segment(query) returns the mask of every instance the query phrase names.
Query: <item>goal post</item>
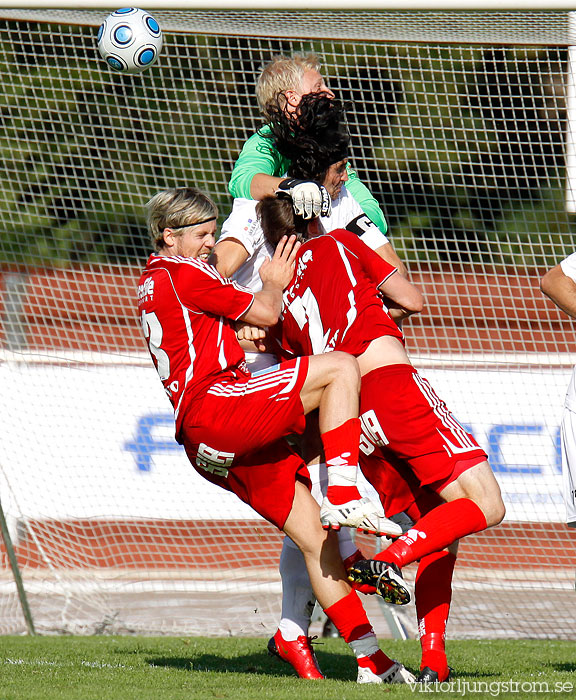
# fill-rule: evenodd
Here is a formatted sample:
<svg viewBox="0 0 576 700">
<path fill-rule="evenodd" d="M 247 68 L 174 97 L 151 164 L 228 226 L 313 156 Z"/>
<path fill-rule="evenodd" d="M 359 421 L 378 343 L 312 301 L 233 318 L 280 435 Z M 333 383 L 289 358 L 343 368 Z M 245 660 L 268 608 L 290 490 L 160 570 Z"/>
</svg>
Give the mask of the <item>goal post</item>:
<svg viewBox="0 0 576 700">
<path fill-rule="evenodd" d="M 150 9 L 164 32 L 165 45 L 157 65 L 135 77 L 113 73 L 98 55 L 95 34 L 107 10 L 0 8 L 0 144 L 5 173 L 0 183 L 0 422 L 0 494 L 33 625 L 38 633 L 147 633 L 264 635 L 274 631 L 280 611 L 280 584 L 277 567 L 282 536 L 237 499 L 200 478 L 174 440 L 172 412 L 148 356 L 136 318 L 136 282 L 149 252 L 143 204 L 160 188 L 192 184 L 208 192 L 218 204 L 221 223 L 232 206 L 226 183 L 243 141 L 260 126 L 254 91 L 257 69 L 275 53 L 317 52 L 331 87 L 351 102 L 352 163 L 384 209 L 393 245 L 426 297 L 424 312 L 404 325 L 412 360 L 487 451 L 509 511 L 503 525 L 461 542 L 449 631 L 450 638 L 493 637 L 573 638 L 575 533 L 565 526 L 560 483 L 559 422 L 575 355 L 573 324 L 539 293 L 539 276 L 574 250 L 575 221 L 566 202 L 571 50 L 576 34 L 569 11 L 313 10 Z M 6 547 L 0 547 L 0 633 L 22 633 L 27 629 Z M 415 610 L 402 611 L 402 626 L 415 635 Z M 359 540 L 368 555 L 374 543 Z"/>
</svg>

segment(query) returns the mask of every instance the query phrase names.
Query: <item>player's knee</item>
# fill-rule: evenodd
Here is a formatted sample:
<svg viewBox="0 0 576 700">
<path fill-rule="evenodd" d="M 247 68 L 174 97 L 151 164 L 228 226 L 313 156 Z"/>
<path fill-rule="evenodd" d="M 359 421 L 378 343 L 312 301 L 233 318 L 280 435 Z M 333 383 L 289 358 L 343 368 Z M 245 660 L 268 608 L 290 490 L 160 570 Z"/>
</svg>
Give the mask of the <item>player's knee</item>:
<svg viewBox="0 0 576 700">
<path fill-rule="evenodd" d="M 504 504 L 501 498 L 494 500 L 490 505 L 486 514 L 487 526 L 490 527 L 500 524 L 503 520 L 506 513 L 506 509 Z"/>
<path fill-rule="evenodd" d="M 329 354 L 332 362 L 332 371 L 335 377 L 343 381 L 356 382 L 360 383 L 360 371 L 358 363 L 355 357 L 343 352 L 335 351 Z"/>
<path fill-rule="evenodd" d="M 499 524 L 504 518 L 506 510 L 500 494 L 488 496 L 476 501 L 477 505 L 481 508 L 485 518 L 487 527 L 492 527 Z"/>
</svg>

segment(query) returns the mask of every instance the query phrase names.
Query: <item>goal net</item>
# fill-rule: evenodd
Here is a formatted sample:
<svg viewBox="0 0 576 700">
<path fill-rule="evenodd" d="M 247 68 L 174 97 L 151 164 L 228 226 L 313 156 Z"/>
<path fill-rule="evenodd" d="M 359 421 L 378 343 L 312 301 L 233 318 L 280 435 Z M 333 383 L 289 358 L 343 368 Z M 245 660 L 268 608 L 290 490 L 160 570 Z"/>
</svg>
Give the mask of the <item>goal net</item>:
<svg viewBox="0 0 576 700">
<path fill-rule="evenodd" d="M 96 33 L 106 11 L 0 10 L 0 140 L 4 175 L 0 182 L 0 384 L 1 388 L 0 495 L 34 625 L 40 633 L 154 633 L 264 635 L 274 631 L 281 606 L 277 562 L 282 536 L 246 506 L 197 475 L 174 440 L 172 412 L 148 356 L 136 319 L 135 286 L 148 253 L 143 204 L 160 188 L 193 184 L 213 195 L 224 219 L 232 204 L 225 185 L 242 144 L 260 125 L 254 93 L 257 69 L 275 53 L 317 52 L 331 88 L 352 102 L 353 165 L 381 203 L 389 224 L 391 241 L 425 295 L 425 311 L 404 326 L 411 358 L 487 451 L 509 510 L 502 526 L 466 539 L 460 547 L 449 637 L 573 638 L 576 616 L 574 593 L 575 532 L 564 525 L 560 477 L 559 423 L 574 358 L 574 327 L 539 291 L 539 276 L 574 250 L 576 223 L 567 204 L 575 193 L 566 175 L 566 154 L 576 132 L 566 96 L 574 93 L 569 48 L 576 40 L 568 12 L 288 11 L 155 11 L 166 44 L 158 64 L 136 77 L 113 73 L 96 52 Z M 1 545 L 0 633 L 21 633 L 26 627 L 5 545 Z M 401 611 L 406 627 L 415 634 L 415 610 Z M 363 539 L 361 544 L 369 555 L 374 543 Z"/>
</svg>

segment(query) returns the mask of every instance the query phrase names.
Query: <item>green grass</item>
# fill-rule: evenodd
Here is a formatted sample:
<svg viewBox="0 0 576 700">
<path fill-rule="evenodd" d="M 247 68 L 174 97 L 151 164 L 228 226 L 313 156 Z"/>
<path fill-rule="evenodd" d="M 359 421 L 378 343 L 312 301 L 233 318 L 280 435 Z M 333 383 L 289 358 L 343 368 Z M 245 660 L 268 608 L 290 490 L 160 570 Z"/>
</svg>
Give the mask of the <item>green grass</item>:
<svg viewBox="0 0 576 700">
<path fill-rule="evenodd" d="M 355 684 L 355 661 L 347 646 L 340 639 L 328 639 L 316 647 L 319 662 L 330 680 L 317 682 L 297 680 L 289 666 L 267 656 L 264 639 L 242 638 L 116 637 L 0 637 L 0 700 L 53 700 L 193 700 L 202 699 L 265 700 L 270 699 L 309 700 L 371 700 L 385 696 L 389 698 L 430 697 L 432 692 L 423 693 L 404 686 L 359 686 Z M 461 685 L 453 687 L 453 691 L 437 693 L 441 697 L 496 697 L 513 697 L 518 699 L 554 697 L 558 700 L 576 697 L 576 643 L 553 641 L 464 641 L 448 643 L 449 660 Z M 390 655 L 416 671 L 419 661 L 419 646 L 417 642 L 384 641 L 380 644 Z M 512 681 L 522 684 L 516 692 L 505 693 L 495 684 Z M 527 684 L 548 683 L 549 693 L 531 691 Z M 572 683 L 574 687 L 570 693 L 566 685 Z"/>
</svg>

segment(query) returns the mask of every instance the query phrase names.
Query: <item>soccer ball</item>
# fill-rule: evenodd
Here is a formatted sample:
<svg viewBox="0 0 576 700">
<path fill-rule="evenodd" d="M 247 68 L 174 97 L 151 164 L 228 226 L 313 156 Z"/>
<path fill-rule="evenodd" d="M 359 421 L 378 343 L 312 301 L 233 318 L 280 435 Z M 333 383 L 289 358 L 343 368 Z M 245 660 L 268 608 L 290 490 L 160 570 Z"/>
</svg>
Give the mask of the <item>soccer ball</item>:
<svg viewBox="0 0 576 700">
<path fill-rule="evenodd" d="M 114 71 L 132 74 L 141 72 L 148 68 L 156 62 L 162 47 L 162 33 L 158 22 L 148 13 L 142 9 L 132 8 L 123 8 L 115 11 L 108 16 L 100 27 L 97 35 L 98 47 L 100 54 Z"/>
</svg>

